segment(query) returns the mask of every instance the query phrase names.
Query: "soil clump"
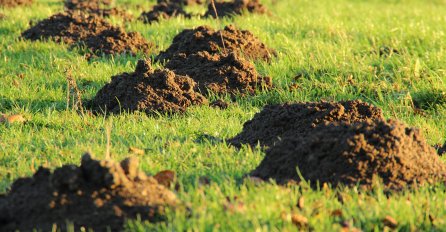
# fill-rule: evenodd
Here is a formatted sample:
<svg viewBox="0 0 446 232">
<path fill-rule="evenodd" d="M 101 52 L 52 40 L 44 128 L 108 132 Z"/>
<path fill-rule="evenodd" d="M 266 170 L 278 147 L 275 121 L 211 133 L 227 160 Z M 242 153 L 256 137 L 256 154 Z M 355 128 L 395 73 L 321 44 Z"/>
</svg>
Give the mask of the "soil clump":
<svg viewBox="0 0 446 232">
<path fill-rule="evenodd" d="M 30 5 L 33 3 L 33 0 L 0 0 L 0 7 L 10 8 L 11 7 L 25 6 Z"/>
<path fill-rule="evenodd" d="M 99 16 L 93 15 L 89 15 L 79 12 L 65 12 L 56 14 L 38 23 L 22 33 L 22 37 L 33 41 L 38 40 L 53 40 L 56 42 L 62 42 L 74 46 L 86 46 L 89 50 L 89 57 L 101 54 L 120 54 L 125 53 L 134 55 L 138 52 L 145 53 L 149 53 L 155 46 L 150 43 L 137 32 L 133 32 L 127 33 L 123 28 L 113 26 Z"/>
<path fill-rule="evenodd" d="M 439 144 L 433 146 L 435 150 L 437 150 L 438 155 L 442 156 L 443 155 L 446 153 L 446 141 L 443 145 Z"/>
<path fill-rule="evenodd" d="M 350 101 L 330 102 L 311 102 L 286 104 L 268 105 L 264 107 L 262 111 L 254 115 L 254 118 L 244 123 L 242 132 L 227 141 L 236 147 L 240 147 L 243 143 L 255 147 L 258 143 L 262 146 L 272 146 L 277 142 L 287 137 L 294 137 L 298 135 L 304 135 L 309 133 L 319 124 L 334 122 L 348 122 L 350 123 L 364 121 L 368 119 L 384 119 L 381 109 L 359 100 Z"/>
<path fill-rule="evenodd" d="M 259 0 L 235 0 L 231 1 L 215 1 L 215 8 L 217 12 L 218 17 L 231 17 L 235 15 L 241 15 L 245 12 L 261 14 L 267 13 L 266 7 L 261 4 Z M 207 17 L 212 17 L 216 18 L 215 10 L 212 3 L 208 3 L 208 9 L 204 16 Z"/>
<path fill-rule="evenodd" d="M 143 12 L 139 18 L 139 19 L 145 23 L 151 24 L 151 23 L 175 17 L 183 16 L 185 18 L 189 18 L 192 16 L 186 12 L 185 12 L 182 6 L 178 4 L 169 2 L 161 2 L 154 6 L 153 6 L 152 10 L 147 12 Z"/>
<path fill-rule="evenodd" d="M 197 91 L 204 93 L 227 94 L 235 95 L 236 94 L 253 94 L 259 90 L 270 89 L 272 86 L 271 78 L 267 77 L 261 77 L 257 72 L 254 65 L 242 57 L 235 54 L 236 53 L 224 54 L 211 54 L 206 51 L 189 55 L 181 54 L 174 57 L 165 64 L 165 67 L 172 70 L 179 75 L 186 75 L 193 79 L 197 84 Z"/>
<path fill-rule="evenodd" d="M 219 99 L 220 100 L 216 100 L 210 103 L 209 106 L 216 108 L 223 109 L 227 109 L 230 105 L 231 104 L 223 100 Z"/>
<path fill-rule="evenodd" d="M 202 4 L 207 1 L 205 0 L 157 0 L 157 3 L 171 3 L 179 5 L 191 5 Z"/>
<path fill-rule="evenodd" d="M 270 49 L 250 32 L 246 30 L 239 30 L 230 24 L 222 30 L 216 31 L 208 26 L 201 26 L 194 29 L 187 29 L 175 36 L 171 45 L 167 50 L 160 53 L 156 59 L 160 61 L 163 61 L 171 59 L 177 55 L 184 54 L 187 56 L 194 54 L 200 51 L 206 51 L 212 54 L 217 53 L 234 53 L 241 54 L 250 59 L 270 60 L 276 53 L 274 50 Z M 224 46 L 222 43 L 222 38 L 223 36 Z"/>
<path fill-rule="evenodd" d="M 377 181 L 382 181 L 383 187 L 387 190 L 400 190 L 414 185 L 429 184 L 446 180 L 446 165 L 441 161 L 432 147 L 427 144 L 424 138 L 417 129 L 407 127 L 398 121 L 368 120 L 351 124 L 346 122 L 318 125 L 312 132 L 305 135 L 298 134 L 286 137 L 279 143 L 267 150 L 265 158 L 257 168 L 251 172 L 252 176 L 264 179 L 273 179 L 282 184 L 291 181 L 302 181 L 296 170 L 297 168 L 305 180 L 310 182 L 315 187 L 318 181 L 320 186 L 326 183 L 336 186 L 340 185 L 353 186 L 357 184 L 367 189 L 371 188 L 376 185 Z"/>
<path fill-rule="evenodd" d="M 120 27 L 112 27 L 94 36 L 87 37 L 82 43 L 90 52 L 88 57 L 93 57 L 103 55 L 107 55 L 128 54 L 134 56 L 138 53 L 148 54 L 155 49 L 155 45 L 149 42 L 138 32 L 131 32 L 127 33 Z"/>
<path fill-rule="evenodd" d="M 58 229 L 65 231 L 67 220 L 73 223 L 75 231 L 80 231 L 82 227 L 99 231 L 107 231 L 107 227 L 113 231 L 121 230 L 126 219 L 136 219 L 138 215 L 143 220 L 148 220 L 154 222 L 163 220 L 165 207 L 175 207 L 179 202 L 174 193 L 151 177 L 138 170 L 138 160 L 134 158 L 125 159 L 120 163 L 110 160 L 96 160 L 86 153 L 82 158 L 80 166 L 66 165 L 56 169 L 52 172 L 48 169 L 41 167 L 32 177 L 20 178 L 13 183 L 10 191 L 0 198 L 0 231 L 12 231 L 16 230 L 29 231 L 36 229 L 44 231 L 51 231 L 56 224 Z"/>
<path fill-rule="evenodd" d="M 71 11 L 80 11 L 84 13 L 97 15 L 101 17 L 105 17 L 118 16 L 122 18 L 127 21 L 132 21 L 133 16 L 125 11 L 116 7 L 111 7 L 113 8 L 108 7 L 111 3 L 111 1 L 103 1 L 93 0 L 95 1 L 87 0 L 67 0 L 64 5 L 66 10 Z"/>
<path fill-rule="evenodd" d="M 194 90 L 196 84 L 190 77 L 179 75 L 167 69 L 153 70 L 149 61 L 139 60 L 135 72 L 131 73 L 125 73 L 111 77 L 111 82 L 105 85 L 97 94 L 90 104 L 94 111 L 99 113 L 104 112 L 119 113 L 127 111 L 131 112 L 136 111 L 144 112 L 148 114 L 152 114 L 156 112 L 165 113 L 180 113 L 185 112 L 188 107 L 194 105 L 207 104 L 207 99 Z"/>
</svg>

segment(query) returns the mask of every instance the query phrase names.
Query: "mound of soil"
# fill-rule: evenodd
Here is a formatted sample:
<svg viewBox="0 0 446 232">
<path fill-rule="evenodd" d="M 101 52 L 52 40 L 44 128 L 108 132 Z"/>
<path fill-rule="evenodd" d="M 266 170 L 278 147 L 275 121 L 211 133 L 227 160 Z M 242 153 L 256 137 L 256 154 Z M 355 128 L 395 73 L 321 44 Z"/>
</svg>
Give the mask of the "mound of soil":
<svg viewBox="0 0 446 232">
<path fill-rule="evenodd" d="M 155 45 L 153 43 L 149 43 L 139 32 L 131 32 L 127 33 L 120 27 L 112 27 L 106 30 L 105 30 L 94 36 L 87 37 L 82 43 L 95 55 L 106 54 L 104 55 L 126 54 L 135 55 L 138 53 L 142 53 L 147 54 L 154 49 L 155 49 Z"/>
<path fill-rule="evenodd" d="M 171 3 L 181 5 L 189 5 L 202 4 L 207 0 L 157 0 L 157 3 Z"/>
<path fill-rule="evenodd" d="M 186 76 L 178 75 L 171 71 L 166 69 L 158 70 L 153 70 L 148 61 L 139 60 L 135 72 L 131 73 L 124 73 L 120 75 L 113 76 L 111 82 L 107 84 L 101 89 L 90 103 L 94 111 L 99 112 L 105 112 L 118 113 L 128 111 L 141 111 L 151 115 L 156 112 L 167 113 L 178 113 L 185 112 L 188 106 L 203 104 L 207 103 L 207 99 L 200 94 L 194 91 L 195 83 L 192 79 Z"/>
<path fill-rule="evenodd" d="M 126 53 L 134 55 L 138 52 L 147 53 L 155 46 L 147 41 L 138 33 L 134 32 L 126 33 L 123 28 L 113 26 L 100 17 L 95 15 L 89 15 L 79 12 L 66 12 L 59 13 L 39 22 L 21 34 L 23 38 L 31 40 L 46 40 L 51 39 L 57 42 L 63 42 L 75 46 L 82 45 L 86 45 L 92 53 L 88 56 L 102 54 L 113 54 Z"/>
<path fill-rule="evenodd" d="M 265 106 L 262 111 L 256 114 L 253 118 L 244 124 L 242 132 L 237 135 L 233 138 L 227 141 L 238 148 L 243 144 L 248 144 L 253 147 L 260 143 L 261 146 L 272 146 L 277 142 L 284 138 L 307 134 L 320 124 L 334 122 L 348 122 L 350 123 L 364 121 L 368 119 L 383 119 L 382 110 L 367 103 L 362 102 L 359 100 L 352 101 L 330 102 L 317 102 L 269 105 Z"/>
<path fill-rule="evenodd" d="M 234 0 L 229 2 L 225 1 L 215 1 L 215 8 L 217 12 L 218 17 L 230 17 L 236 15 L 241 15 L 245 12 L 261 14 L 267 13 L 267 9 L 261 4 L 259 0 Z M 205 13 L 205 17 L 212 17 L 216 18 L 215 11 L 212 3 L 209 3 L 207 12 Z"/>
<path fill-rule="evenodd" d="M 207 26 L 201 26 L 195 29 L 186 29 L 174 37 L 173 42 L 169 48 L 158 55 L 156 59 L 162 61 L 172 59 L 175 55 L 184 54 L 189 55 L 194 54 L 200 51 L 206 51 L 210 53 L 219 53 L 224 50 L 228 53 L 234 52 L 235 53 L 240 53 L 251 59 L 258 59 L 269 60 L 276 54 L 274 50 L 270 49 L 250 32 L 246 30 L 237 30 L 234 26 L 230 25 L 224 28 L 224 30 L 216 31 Z M 223 47 L 221 35 L 223 37 L 224 45 Z"/>
<path fill-rule="evenodd" d="M 117 16 L 121 17 L 125 20 L 129 21 L 132 20 L 133 16 L 129 14 L 124 10 L 115 7 L 111 8 L 105 7 L 106 5 L 110 5 L 112 1 L 104 1 L 78 0 L 69 0 L 65 1 L 65 8 L 70 11 L 81 11 L 84 13 L 93 14 L 97 15 L 101 17 L 106 17 Z"/>
<path fill-rule="evenodd" d="M 102 7 L 104 6 L 102 5 L 110 5 L 111 3 L 111 1 L 91 0 L 66 0 L 64 3 L 64 7 L 68 10 L 79 10 L 94 9 L 98 9 Z"/>
<path fill-rule="evenodd" d="M 261 163 L 250 175 L 264 179 L 273 179 L 280 183 L 285 183 L 291 180 L 299 182 L 301 180 L 298 175 L 296 169 L 300 170 L 303 178 L 315 185 L 318 181 L 321 185 L 328 182 L 334 186 L 341 185 L 353 186 L 359 184 L 368 189 L 374 186 L 377 180 L 382 180 L 385 189 L 392 190 L 399 190 L 416 184 L 432 183 L 446 180 L 446 166 L 438 157 L 434 149 L 428 145 L 423 137 L 417 129 L 409 128 L 397 121 L 369 120 L 352 124 L 342 123 L 321 125 L 317 127 L 310 133 L 304 136 L 297 134 L 287 137 L 281 142 L 267 151 L 264 159 Z"/>
<path fill-rule="evenodd" d="M 20 6 L 31 5 L 33 2 L 33 0 L 0 0 L 0 7 L 15 7 Z"/>
<path fill-rule="evenodd" d="M 182 16 L 186 18 L 190 18 L 192 16 L 191 15 L 185 12 L 181 5 L 173 3 L 169 3 L 161 2 L 163 3 L 159 3 L 153 7 L 151 11 L 147 12 L 143 12 L 139 18 L 141 20 L 145 23 L 149 23 L 157 22 L 164 19 L 167 19 L 175 17 Z"/>
<path fill-rule="evenodd" d="M 179 75 L 186 75 L 192 78 L 197 84 L 197 90 L 203 93 L 208 93 L 208 91 L 218 94 L 240 94 L 254 94 L 257 90 L 268 89 L 272 87 L 272 82 L 270 77 L 260 77 L 253 64 L 234 53 L 228 54 L 211 54 L 205 51 L 189 55 L 181 54 L 174 57 L 165 64 L 165 67 L 172 70 Z"/>
<path fill-rule="evenodd" d="M 144 220 L 157 221 L 162 220 L 165 207 L 173 207 L 179 203 L 175 194 L 159 183 L 152 177 L 147 176 L 138 170 L 138 161 L 134 158 L 125 159 L 120 163 L 109 160 L 95 160 L 87 153 L 82 158 L 80 167 L 73 165 L 65 165 L 56 169 L 52 174 L 50 170 L 41 167 L 32 177 L 18 179 L 13 183 L 10 191 L 0 199 L 0 231 L 7 231 L 19 230 L 24 231 L 31 231 L 35 228 L 44 231 L 51 231 L 55 223 L 58 229 L 65 230 L 67 221 L 73 222 L 76 231 L 80 231 L 81 227 L 90 228 L 96 231 L 106 231 L 108 226 L 111 231 L 121 230 L 125 219 L 135 219 L 138 215 Z"/>
<path fill-rule="evenodd" d="M 112 28 L 112 25 L 100 17 L 93 15 L 88 15 L 78 12 L 65 12 L 63 13 L 59 13 L 52 16 L 39 22 L 38 23 L 22 33 L 23 38 L 31 40 L 47 40 L 51 39 L 57 42 L 63 42 L 67 44 L 72 44 L 84 40 L 88 37 L 96 35 L 105 30 Z"/>
</svg>

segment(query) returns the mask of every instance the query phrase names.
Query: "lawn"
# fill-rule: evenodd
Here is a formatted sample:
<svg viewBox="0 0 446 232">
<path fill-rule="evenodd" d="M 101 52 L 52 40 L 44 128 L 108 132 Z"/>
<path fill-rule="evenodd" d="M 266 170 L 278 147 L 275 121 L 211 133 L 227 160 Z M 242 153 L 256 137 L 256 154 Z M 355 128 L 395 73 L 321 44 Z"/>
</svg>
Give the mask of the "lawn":
<svg viewBox="0 0 446 232">
<path fill-rule="evenodd" d="M 137 60 L 142 57 L 116 56 L 86 60 L 79 49 L 71 49 L 66 45 L 50 42 L 33 42 L 20 39 L 20 33 L 29 27 L 29 21 L 41 20 L 63 9 L 63 1 L 49 0 L 38 0 L 32 6 L 0 10 L 6 17 L 0 20 L 0 113 L 24 115 L 26 123 L 0 124 L 0 192 L 5 192 L 16 178 L 32 175 L 39 166 L 54 168 L 68 163 L 79 164 L 81 155 L 88 150 L 98 158 L 104 158 L 107 146 L 106 129 L 111 124 L 111 158 L 118 160 L 131 155 L 139 157 L 144 171 L 152 173 L 167 169 L 175 171 L 180 185 L 177 195 L 191 211 L 181 209 L 169 211 L 166 222 L 154 224 L 142 221 L 129 221 L 126 228 L 130 230 L 188 231 L 295 231 L 298 227 L 291 219 L 292 215 L 300 215 L 308 219 L 308 226 L 299 228 L 318 231 L 338 231 L 347 224 L 365 231 L 381 231 L 385 229 L 385 217 L 389 216 L 397 221 L 396 229 L 404 231 L 446 231 L 446 186 L 441 184 L 408 191 L 386 194 L 380 188 L 365 193 L 353 188 L 325 188 L 313 189 L 304 184 L 286 187 L 269 182 L 257 184 L 242 178 L 260 163 L 264 155 L 264 151 L 245 146 L 239 150 L 222 141 L 242 131 L 242 125 L 267 104 L 302 101 L 361 99 L 382 108 L 386 117 L 400 120 L 411 126 L 420 128 L 430 145 L 443 144 L 446 132 L 446 2 L 442 0 L 335 0 L 263 0 L 271 15 L 244 15 L 219 21 L 195 17 L 190 19 L 176 18 L 148 25 L 138 21 L 124 22 L 117 17 L 110 20 L 115 24 L 123 24 L 128 31 L 137 31 L 157 45 L 157 52 L 166 49 L 175 35 L 184 29 L 207 24 L 217 29 L 230 24 L 250 31 L 278 53 L 278 57 L 270 62 L 256 62 L 256 68 L 260 73 L 271 77 L 276 88 L 253 96 L 240 97 L 226 110 L 200 106 L 191 107 L 185 114 L 148 116 L 142 113 L 115 115 L 109 117 L 79 114 L 67 101 L 67 69 L 73 74 L 85 102 L 94 97 L 96 93 L 113 75 L 134 70 Z M 141 0 L 125 0 L 117 2 L 136 16 L 155 3 Z M 130 146 L 144 150 L 145 154 L 129 154 Z M 204 12 L 206 8 L 195 6 L 189 9 L 195 12 Z M 204 185 L 199 181 L 205 178 L 210 180 L 210 185 Z M 299 88 L 290 90 L 288 86 L 295 82 Z M 304 205 L 298 205 L 299 199 L 304 199 Z"/>
</svg>

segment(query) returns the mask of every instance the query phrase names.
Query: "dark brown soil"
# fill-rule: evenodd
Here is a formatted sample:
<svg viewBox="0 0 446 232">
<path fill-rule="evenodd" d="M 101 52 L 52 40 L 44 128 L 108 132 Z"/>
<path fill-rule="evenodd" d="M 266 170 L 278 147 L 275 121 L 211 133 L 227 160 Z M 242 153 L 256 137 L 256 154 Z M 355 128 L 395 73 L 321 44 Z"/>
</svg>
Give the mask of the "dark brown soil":
<svg viewBox="0 0 446 232">
<path fill-rule="evenodd" d="M 265 44 L 264 44 L 250 32 L 245 30 L 237 30 L 234 26 L 230 25 L 224 28 L 224 30 L 216 31 L 207 26 L 201 26 L 195 29 L 187 29 L 175 36 L 171 45 L 166 51 L 161 52 L 156 59 L 162 61 L 171 59 L 176 55 L 183 54 L 187 55 L 194 54 L 200 51 L 206 51 L 210 53 L 220 53 L 226 49 L 227 53 L 233 52 L 235 53 L 242 54 L 248 58 L 253 59 L 258 59 L 269 60 L 276 54 L 274 50 L 267 48 Z M 223 48 L 221 36 L 223 37 L 224 46 Z"/>
<path fill-rule="evenodd" d="M 438 145 L 434 145 L 434 149 L 437 150 L 438 155 L 442 156 L 443 155 L 446 153 L 446 141 L 443 145 L 439 144 Z"/>
<path fill-rule="evenodd" d="M 214 101 L 209 104 L 209 106 L 216 108 L 225 109 L 227 109 L 229 106 L 231 104 L 220 99 L 215 101 Z"/>
<path fill-rule="evenodd" d="M 434 149 L 426 143 L 424 138 L 417 129 L 409 128 L 397 121 L 369 120 L 352 124 L 347 123 L 324 125 L 317 126 L 311 133 L 305 135 L 295 134 L 284 138 L 282 142 L 267 150 L 265 158 L 261 163 L 250 175 L 264 179 L 273 179 L 280 183 L 285 183 L 289 181 L 301 181 L 296 170 L 298 168 L 304 179 L 311 182 L 314 187 L 318 181 L 321 186 L 325 182 L 336 186 L 340 184 L 350 186 L 359 184 L 368 189 L 376 184 L 377 178 L 381 179 L 385 189 L 392 190 L 399 190 L 415 184 L 433 183 L 446 180 L 446 166 L 436 154 Z"/>
<path fill-rule="evenodd" d="M 261 4 L 259 0 L 235 0 L 231 1 L 215 1 L 215 9 L 216 7 L 218 17 L 230 17 L 236 15 L 241 15 L 245 12 L 261 14 L 267 13 L 267 9 Z M 209 2 L 207 12 L 205 13 L 205 17 L 212 17 L 216 18 L 215 11 L 212 4 Z"/>
<path fill-rule="evenodd" d="M 304 135 L 313 130 L 317 125 L 325 123 L 342 121 L 350 123 L 364 121 L 368 119 L 383 119 L 383 115 L 381 109 L 355 99 L 354 101 L 328 102 L 321 102 L 299 103 L 288 104 L 270 105 L 265 106 L 263 110 L 255 115 L 254 118 L 244 124 L 243 131 L 227 142 L 239 147 L 243 144 L 248 144 L 253 147 L 260 143 L 261 146 L 272 146 L 277 142 L 284 138 L 292 136 Z"/>
<path fill-rule="evenodd" d="M 159 3 L 153 7 L 151 11 L 145 12 L 143 12 L 139 18 L 141 20 L 145 23 L 150 23 L 157 22 L 166 19 L 182 16 L 186 18 L 190 18 L 192 16 L 191 15 L 185 12 L 181 5 L 180 5 L 173 3 L 169 3 L 161 2 L 163 3 Z"/>
<path fill-rule="evenodd" d="M 188 106 L 198 105 L 207 103 L 207 99 L 200 94 L 194 91 L 195 83 L 192 79 L 186 76 L 178 75 L 171 71 L 166 69 L 158 70 L 153 70 L 148 61 L 139 60 L 135 72 L 131 73 L 125 73 L 112 77 L 111 82 L 105 85 L 97 94 L 91 103 L 93 110 L 97 112 L 109 112 L 114 113 L 140 111 L 152 114 L 156 112 L 167 113 L 178 113 L 185 112 Z"/>
<path fill-rule="evenodd" d="M 189 5 L 202 4 L 207 1 L 205 0 L 157 0 L 157 3 L 171 3 L 179 5 Z"/>
<path fill-rule="evenodd" d="M 138 52 L 147 53 L 155 46 L 147 41 L 138 33 L 134 32 L 126 33 L 123 28 L 113 26 L 100 17 L 95 15 L 89 15 L 79 12 L 66 12 L 59 13 L 39 22 L 21 34 L 23 38 L 31 40 L 53 40 L 57 42 L 63 42 L 74 46 L 85 45 L 90 49 L 91 55 L 106 54 L 114 54 L 125 53 L 134 55 Z"/>
<path fill-rule="evenodd" d="M 106 17 L 117 16 L 121 17 L 125 20 L 130 21 L 133 19 L 133 16 L 125 11 L 125 10 L 114 7 L 112 9 L 106 6 L 111 4 L 111 1 L 79 0 L 68 0 L 66 1 L 65 2 L 65 7 L 67 10 L 74 11 L 81 11 L 84 13 L 93 14 L 97 15 L 101 17 Z"/>
<path fill-rule="evenodd" d="M 227 55 L 219 54 L 210 54 L 207 52 L 200 52 L 187 56 L 183 54 L 174 57 L 165 64 L 165 67 L 172 70 L 179 75 L 187 75 L 197 82 L 198 91 L 205 93 L 210 92 L 218 94 L 253 94 L 259 90 L 272 88 L 272 82 L 270 77 L 260 77 L 253 64 L 239 56 L 233 53 Z"/>
<path fill-rule="evenodd" d="M 22 6 L 31 5 L 33 2 L 33 0 L 0 0 L 0 7 L 13 7 Z"/>
<path fill-rule="evenodd" d="M 84 40 L 88 37 L 96 35 L 103 31 L 113 27 L 102 18 L 92 15 L 86 15 L 81 13 L 65 12 L 63 13 L 59 13 L 52 16 L 39 22 L 38 23 L 22 33 L 22 37 L 31 40 L 40 40 L 42 39 L 47 40 L 51 39 L 57 42 L 63 42 L 67 44 L 72 44 Z"/>
<path fill-rule="evenodd" d="M 138 32 L 131 32 L 127 33 L 120 27 L 112 27 L 94 36 L 87 37 L 82 43 L 90 50 L 92 54 L 97 55 L 103 54 L 108 55 L 124 54 L 135 55 L 138 53 L 142 53 L 147 54 L 155 49 L 155 45 L 149 42 Z"/>
<path fill-rule="evenodd" d="M 50 170 L 41 167 L 32 177 L 18 179 L 13 183 L 10 191 L 4 197 L 0 197 L 0 231 L 12 231 L 17 230 L 30 231 L 34 228 L 44 231 L 52 231 L 54 222 L 59 230 L 65 231 L 67 220 L 73 223 L 76 231 L 80 231 L 82 227 L 92 229 L 96 231 L 106 231 L 108 226 L 111 231 L 117 231 L 122 229 L 123 224 L 126 219 L 135 219 L 139 216 L 144 220 L 157 221 L 162 220 L 165 207 L 173 207 L 179 203 L 175 194 L 159 183 L 152 177 L 147 176 L 137 169 L 139 165 L 137 159 L 131 158 L 124 160 L 120 163 L 109 160 L 93 160 L 90 155 L 86 154 L 82 158 L 80 167 L 73 165 L 65 165 L 56 169 L 52 174 Z"/>
</svg>

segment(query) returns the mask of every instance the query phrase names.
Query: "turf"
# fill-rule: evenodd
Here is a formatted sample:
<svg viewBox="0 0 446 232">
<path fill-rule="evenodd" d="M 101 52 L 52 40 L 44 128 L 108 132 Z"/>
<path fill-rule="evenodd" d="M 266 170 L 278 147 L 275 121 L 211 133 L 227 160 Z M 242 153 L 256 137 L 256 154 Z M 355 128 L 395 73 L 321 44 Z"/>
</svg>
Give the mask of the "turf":
<svg viewBox="0 0 446 232">
<path fill-rule="evenodd" d="M 130 230 L 221 231 L 291 231 L 297 229 L 290 219 L 292 213 L 300 214 L 308 218 L 308 229 L 319 231 L 339 230 L 346 223 L 366 231 L 380 231 L 384 229 L 383 217 L 390 216 L 398 221 L 397 229 L 405 231 L 419 230 L 446 231 L 446 188 L 444 184 L 388 195 L 379 189 L 365 194 L 348 188 L 311 190 L 305 186 L 281 187 L 271 183 L 257 185 L 243 180 L 243 175 L 254 169 L 265 155 L 261 150 L 244 147 L 239 151 L 221 141 L 240 132 L 243 124 L 266 104 L 293 101 L 303 101 L 361 99 L 382 108 L 387 118 L 396 118 L 421 129 L 430 144 L 443 143 L 446 135 L 446 69 L 446 3 L 441 0 L 419 1 L 411 0 L 342 0 L 336 1 L 264 0 L 272 15 L 247 15 L 219 21 L 196 18 L 188 19 L 178 18 L 147 25 L 137 21 L 124 24 L 127 30 L 137 30 L 162 50 L 168 47 L 173 37 L 183 29 L 206 24 L 218 28 L 231 23 L 241 28 L 250 30 L 269 46 L 278 51 L 278 57 L 270 63 L 258 62 L 256 66 L 261 74 L 271 76 L 277 89 L 254 96 L 241 98 L 226 111 L 204 106 L 190 108 L 185 115 L 167 116 L 147 116 L 143 114 L 127 114 L 105 118 L 91 115 L 81 116 L 67 102 L 66 70 L 70 70 L 75 78 L 85 100 L 91 99 L 111 75 L 133 70 L 138 57 L 119 56 L 99 58 L 89 62 L 83 57 L 82 52 L 54 42 L 29 42 L 19 38 L 20 33 L 28 27 L 28 22 L 45 18 L 63 9 L 62 1 L 42 0 L 29 7 L 0 10 L 6 17 L 0 20 L 0 112 L 7 114 L 23 114 L 29 121 L 23 124 L 0 124 L 0 192 L 4 192 L 16 178 L 30 175 L 41 165 L 53 168 L 66 163 L 79 163 L 81 154 L 89 150 L 100 158 L 104 157 L 106 146 L 106 126 L 112 124 L 111 141 L 111 156 L 118 160 L 129 155 L 129 147 L 144 149 L 146 154 L 139 156 L 144 171 L 151 173 L 166 169 L 175 170 L 181 186 L 177 196 L 192 210 L 169 211 L 166 223 L 153 224 L 130 220 L 126 228 Z M 153 2 L 127 0 L 118 2 L 137 17 L 141 11 L 137 4 L 147 9 Z M 379 50 L 386 47 L 398 52 L 380 56 Z M 201 176 L 207 177 L 211 182 L 209 186 L 198 184 Z M 297 207 L 298 197 L 305 198 L 305 207 L 301 209 Z M 290 91 L 287 85 L 296 82 L 298 89 Z M 204 12 L 205 8 L 193 7 L 194 12 Z M 123 24 L 121 20 L 114 18 L 112 23 Z M 413 105 L 421 108 L 423 113 L 414 110 Z"/>
</svg>

